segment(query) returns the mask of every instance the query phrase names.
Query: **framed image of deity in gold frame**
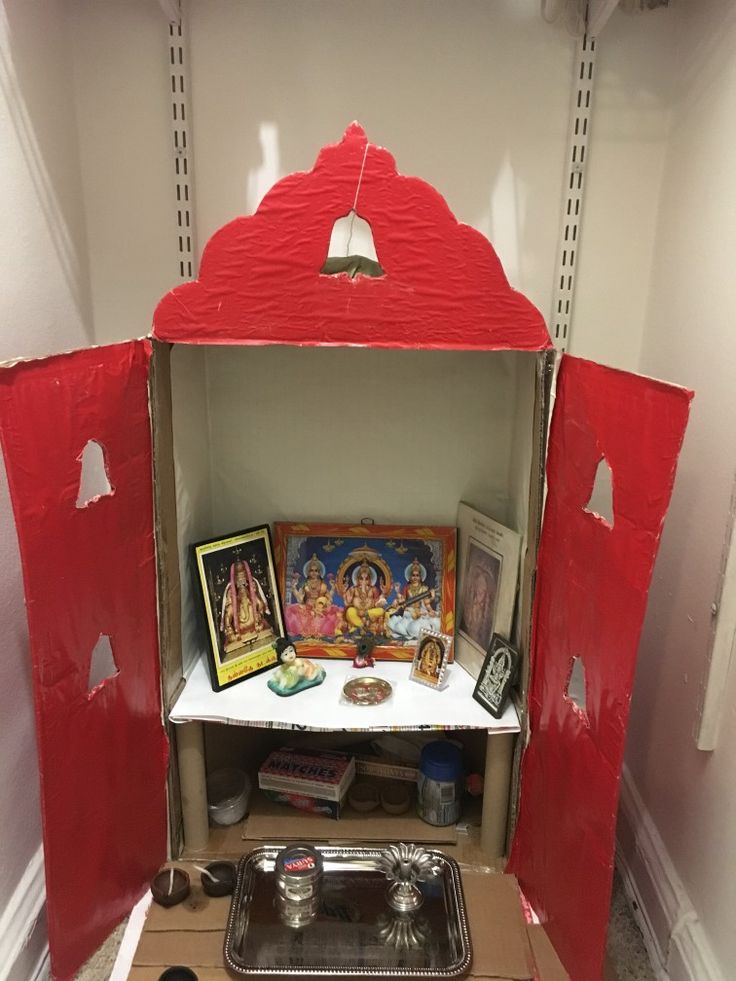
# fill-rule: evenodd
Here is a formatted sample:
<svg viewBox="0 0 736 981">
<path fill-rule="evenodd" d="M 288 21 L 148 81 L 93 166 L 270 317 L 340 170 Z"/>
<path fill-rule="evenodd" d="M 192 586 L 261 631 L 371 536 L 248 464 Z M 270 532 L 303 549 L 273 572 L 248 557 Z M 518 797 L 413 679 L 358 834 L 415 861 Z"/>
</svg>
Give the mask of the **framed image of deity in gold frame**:
<svg viewBox="0 0 736 981">
<path fill-rule="evenodd" d="M 192 546 L 198 588 L 202 601 L 210 673 L 213 690 L 217 691 L 277 665 L 276 641 L 285 635 L 269 527 L 259 526 L 221 538 L 198 543 Z"/>
<path fill-rule="evenodd" d="M 411 680 L 437 690 L 442 690 L 447 684 L 449 679 L 447 669 L 452 652 L 453 638 L 449 635 L 423 628 L 419 635 L 414 657 L 409 676 Z"/>
<path fill-rule="evenodd" d="M 422 628 L 453 634 L 455 612 L 456 528 L 450 527 L 284 523 L 274 525 L 274 544 L 279 588 L 283 603 L 285 627 L 299 654 L 314 657 L 354 658 L 356 641 L 367 636 L 376 642 L 371 656 L 380 660 L 412 660 Z"/>
</svg>

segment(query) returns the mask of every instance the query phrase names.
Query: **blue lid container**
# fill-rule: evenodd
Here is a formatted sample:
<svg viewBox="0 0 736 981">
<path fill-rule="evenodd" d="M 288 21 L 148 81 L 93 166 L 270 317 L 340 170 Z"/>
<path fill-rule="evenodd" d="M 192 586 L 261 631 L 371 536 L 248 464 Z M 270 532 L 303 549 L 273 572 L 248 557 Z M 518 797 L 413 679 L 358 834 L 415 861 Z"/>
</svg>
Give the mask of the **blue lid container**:
<svg viewBox="0 0 736 981">
<path fill-rule="evenodd" d="M 462 774 L 463 767 L 462 752 L 457 746 L 447 740 L 439 740 L 426 744 L 422 750 L 420 758 L 420 770 L 426 778 L 440 782 L 449 783 L 458 781 Z"/>
</svg>

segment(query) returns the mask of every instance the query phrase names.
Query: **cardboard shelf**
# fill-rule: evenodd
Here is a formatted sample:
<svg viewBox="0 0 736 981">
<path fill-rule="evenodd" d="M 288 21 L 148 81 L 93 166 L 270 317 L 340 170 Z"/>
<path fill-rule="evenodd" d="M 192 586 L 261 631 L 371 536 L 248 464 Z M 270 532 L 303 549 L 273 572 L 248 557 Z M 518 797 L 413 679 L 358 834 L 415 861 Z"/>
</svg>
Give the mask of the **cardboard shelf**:
<svg viewBox="0 0 736 981">
<path fill-rule="evenodd" d="M 389 681 L 393 687 L 393 696 L 383 705 L 359 707 L 341 703 L 340 695 L 345 679 L 356 671 L 348 660 L 322 661 L 328 675 L 322 685 L 290 697 L 280 697 L 268 689 L 266 682 L 268 674 L 261 674 L 220 692 L 213 692 L 205 664 L 200 660 L 195 664 L 179 697 L 170 713 L 170 720 L 175 723 L 202 721 L 274 729 L 304 729 L 314 731 L 385 731 L 429 729 L 481 729 L 493 733 L 519 732 L 519 721 L 515 708 L 509 703 L 502 718 L 497 720 L 472 698 L 475 681 L 457 664 L 450 667 L 448 688 L 438 692 L 409 680 L 410 663 L 406 662 L 378 662 L 375 669 L 365 669 Z"/>
<path fill-rule="evenodd" d="M 222 860 L 236 861 L 253 849 L 280 840 L 276 838 L 269 841 L 251 837 L 249 833 L 249 817 L 236 824 L 226 827 L 210 827 L 208 841 L 203 849 L 191 850 L 185 848 L 178 861 L 196 861 L 200 863 L 207 861 Z M 469 825 L 464 832 L 455 834 L 455 841 L 435 842 L 428 842 L 432 847 L 436 847 L 457 860 L 461 867 L 475 870 L 502 871 L 505 863 L 503 859 L 489 860 L 481 845 L 481 828 Z M 342 838 L 338 833 L 329 839 L 320 839 L 320 843 L 343 843 L 347 841 L 364 841 L 359 837 L 351 837 L 343 833 Z M 414 841 L 411 835 L 405 835 L 401 840 Z M 369 815 L 364 821 L 371 820 Z M 334 822 L 337 828 L 340 822 Z M 404 831 L 412 829 L 404 827 Z"/>
<path fill-rule="evenodd" d="M 426 823 L 416 813 L 414 800 L 410 810 L 400 815 L 387 814 L 380 808 L 370 812 L 357 812 L 348 805 L 344 806 L 340 819 L 336 821 L 326 816 L 308 813 L 271 801 L 260 791 L 253 794 L 249 815 L 242 833 L 246 838 L 264 842 L 304 840 L 311 842 L 383 842 L 408 841 L 430 845 L 434 847 L 458 844 L 458 832 L 455 824 L 439 827 Z M 480 813 L 475 817 L 480 824 Z"/>
</svg>

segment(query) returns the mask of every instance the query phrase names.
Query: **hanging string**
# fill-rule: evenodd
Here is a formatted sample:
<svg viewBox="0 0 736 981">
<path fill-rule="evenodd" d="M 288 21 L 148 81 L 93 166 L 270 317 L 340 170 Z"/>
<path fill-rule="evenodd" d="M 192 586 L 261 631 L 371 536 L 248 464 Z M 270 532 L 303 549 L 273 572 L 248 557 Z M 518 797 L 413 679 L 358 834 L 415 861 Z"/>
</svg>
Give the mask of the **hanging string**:
<svg viewBox="0 0 736 981">
<path fill-rule="evenodd" d="M 350 215 L 350 219 L 349 232 L 346 245 L 346 258 L 350 253 L 350 246 L 352 239 L 354 222 L 357 211 L 357 204 L 363 176 L 367 155 L 370 144 L 366 140 L 366 144 L 363 157 L 358 180 L 353 204 Z"/>
</svg>

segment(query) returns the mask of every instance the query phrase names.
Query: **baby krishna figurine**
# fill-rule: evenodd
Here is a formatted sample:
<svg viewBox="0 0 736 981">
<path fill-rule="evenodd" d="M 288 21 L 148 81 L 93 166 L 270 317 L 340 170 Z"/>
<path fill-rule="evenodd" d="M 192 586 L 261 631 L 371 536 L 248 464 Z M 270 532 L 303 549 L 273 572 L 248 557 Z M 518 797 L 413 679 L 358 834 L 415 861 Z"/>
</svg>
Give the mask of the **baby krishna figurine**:
<svg viewBox="0 0 736 981">
<path fill-rule="evenodd" d="M 325 668 L 305 658 L 298 658 L 293 643 L 286 637 L 276 639 L 275 648 L 280 662 L 267 683 L 268 687 L 279 696 L 289 696 L 319 685 L 324 681 L 326 675 Z"/>
</svg>

